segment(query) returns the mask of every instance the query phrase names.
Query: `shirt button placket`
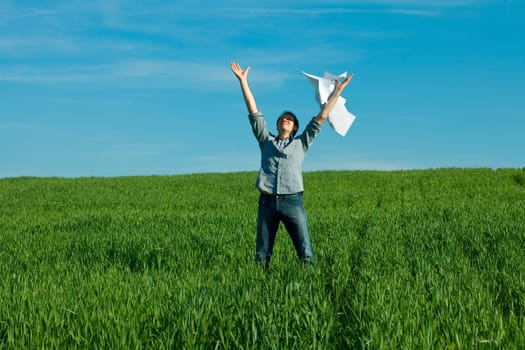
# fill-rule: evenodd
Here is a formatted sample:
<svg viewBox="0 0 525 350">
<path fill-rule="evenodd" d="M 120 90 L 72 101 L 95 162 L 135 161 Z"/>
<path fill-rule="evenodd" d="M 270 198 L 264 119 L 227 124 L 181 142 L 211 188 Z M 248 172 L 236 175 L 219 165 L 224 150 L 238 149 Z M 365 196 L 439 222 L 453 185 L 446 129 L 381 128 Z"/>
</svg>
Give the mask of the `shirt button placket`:
<svg viewBox="0 0 525 350">
<path fill-rule="evenodd" d="M 280 173 L 281 175 L 280 166 L 281 162 L 280 161 L 280 157 L 277 161 L 276 170 L 276 187 L 275 185 L 276 194 L 279 194 L 280 192 Z"/>
</svg>

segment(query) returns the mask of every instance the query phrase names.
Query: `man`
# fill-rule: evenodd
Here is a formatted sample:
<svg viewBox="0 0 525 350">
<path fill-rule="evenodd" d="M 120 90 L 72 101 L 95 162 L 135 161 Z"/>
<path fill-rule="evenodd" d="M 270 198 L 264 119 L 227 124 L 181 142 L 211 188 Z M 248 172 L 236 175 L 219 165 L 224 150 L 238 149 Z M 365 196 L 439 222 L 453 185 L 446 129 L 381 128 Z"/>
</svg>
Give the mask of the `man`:
<svg viewBox="0 0 525 350">
<path fill-rule="evenodd" d="M 269 133 L 263 114 L 257 107 L 255 99 L 248 82 L 249 67 L 243 70 L 238 63 L 232 62 L 230 66 L 234 74 L 238 78 L 249 115 L 249 120 L 261 151 L 261 166 L 256 184 L 256 188 L 260 191 L 258 211 L 256 243 L 256 262 L 264 263 L 267 268 L 270 262 L 276 235 L 281 221 L 284 225 L 294 245 L 298 258 L 305 262 L 313 262 L 315 258 L 309 235 L 306 213 L 302 199 L 303 188 L 302 169 L 302 164 L 307 151 L 314 140 L 342 92 L 349 82 L 352 76 L 348 76 L 343 82 L 335 81 L 335 88 L 328 100 L 321 108 L 319 114 L 310 121 L 303 132 L 299 136 L 295 136 L 299 126 L 298 120 L 292 112 L 286 111 L 281 114 L 277 121 L 278 136 Z"/>
</svg>

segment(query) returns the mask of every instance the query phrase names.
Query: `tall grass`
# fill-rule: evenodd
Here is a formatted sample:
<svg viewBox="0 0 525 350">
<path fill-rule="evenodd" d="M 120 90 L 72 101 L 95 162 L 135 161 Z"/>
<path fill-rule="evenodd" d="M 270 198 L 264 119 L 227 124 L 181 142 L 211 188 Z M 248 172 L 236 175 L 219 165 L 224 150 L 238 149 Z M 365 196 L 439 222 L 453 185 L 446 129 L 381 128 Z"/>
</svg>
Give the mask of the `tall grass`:
<svg viewBox="0 0 525 350">
<path fill-rule="evenodd" d="M 430 348 L 525 348 L 525 169 L 437 169 L 393 172 L 367 171 L 311 172 L 305 174 L 306 191 L 304 196 L 317 263 L 312 270 L 300 264 L 284 228 L 278 236 L 270 270 L 266 271 L 253 264 L 257 197 L 253 184 L 257 174 L 247 173 L 107 178 L 13 178 L 0 181 L 0 348 L 189 348 L 194 349 L 225 348 L 263 349 Z"/>
</svg>

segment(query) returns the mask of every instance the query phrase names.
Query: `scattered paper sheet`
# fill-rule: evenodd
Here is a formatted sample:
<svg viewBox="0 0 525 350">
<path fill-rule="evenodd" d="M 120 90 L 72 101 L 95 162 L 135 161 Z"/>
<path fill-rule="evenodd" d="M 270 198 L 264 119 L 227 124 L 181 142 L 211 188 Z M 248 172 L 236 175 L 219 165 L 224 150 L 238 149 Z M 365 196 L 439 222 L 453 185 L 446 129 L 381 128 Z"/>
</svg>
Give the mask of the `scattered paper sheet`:
<svg viewBox="0 0 525 350">
<path fill-rule="evenodd" d="M 337 76 L 331 74 L 325 71 L 324 77 L 319 77 L 303 72 L 302 73 L 304 74 L 315 89 L 316 100 L 321 106 L 326 103 L 335 86 L 335 80 L 343 79 L 347 77 L 347 72 Z M 347 100 L 340 96 L 328 117 L 329 123 L 336 132 L 343 136 L 345 136 L 355 119 L 355 116 L 347 110 L 345 104 Z"/>
</svg>

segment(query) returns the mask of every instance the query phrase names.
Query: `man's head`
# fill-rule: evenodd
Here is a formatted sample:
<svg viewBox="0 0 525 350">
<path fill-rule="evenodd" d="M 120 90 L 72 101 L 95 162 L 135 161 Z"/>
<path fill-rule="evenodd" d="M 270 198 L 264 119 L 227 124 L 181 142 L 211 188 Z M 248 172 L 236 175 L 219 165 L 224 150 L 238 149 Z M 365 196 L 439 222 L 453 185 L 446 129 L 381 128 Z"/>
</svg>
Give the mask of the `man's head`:
<svg viewBox="0 0 525 350">
<path fill-rule="evenodd" d="M 284 133 L 289 133 L 289 135 L 293 137 L 296 133 L 298 130 L 299 126 L 299 122 L 296 116 L 292 112 L 288 111 L 284 111 L 279 117 L 277 120 L 277 129 L 280 135 Z"/>
</svg>

